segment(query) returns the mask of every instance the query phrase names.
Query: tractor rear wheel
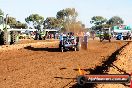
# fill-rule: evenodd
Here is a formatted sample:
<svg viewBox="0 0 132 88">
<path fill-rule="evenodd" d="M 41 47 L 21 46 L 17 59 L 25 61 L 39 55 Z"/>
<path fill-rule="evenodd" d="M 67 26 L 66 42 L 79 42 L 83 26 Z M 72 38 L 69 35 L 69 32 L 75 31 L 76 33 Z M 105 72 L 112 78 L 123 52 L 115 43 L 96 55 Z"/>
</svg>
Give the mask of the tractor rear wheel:
<svg viewBox="0 0 132 88">
<path fill-rule="evenodd" d="M 100 42 L 104 41 L 103 40 L 103 38 L 100 38 Z"/>
<path fill-rule="evenodd" d="M 18 37 L 18 33 L 15 31 L 11 31 L 10 35 L 11 33 L 11 44 L 14 44 L 18 42 L 17 35 Z"/>
<path fill-rule="evenodd" d="M 4 44 L 4 33 L 5 32 L 1 31 L 0 36 L 0 42 L 1 40 L 0 45 L 2 45 Z"/>
<path fill-rule="evenodd" d="M 9 32 L 5 31 L 3 33 L 3 37 L 4 45 L 10 45 L 10 36 Z"/>
<path fill-rule="evenodd" d="M 62 46 L 61 48 L 61 52 L 64 52 L 64 48 Z"/>
<path fill-rule="evenodd" d="M 104 39 L 104 37 L 102 36 L 100 36 L 100 41 L 101 43 Z"/>
<path fill-rule="evenodd" d="M 109 42 L 111 42 L 111 38 L 109 36 Z"/>
<path fill-rule="evenodd" d="M 76 50 L 79 51 L 80 49 L 79 43 L 76 47 Z"/>
<path fill-rule="evenodd" d="M 74 47 L 74 51 L 77 51 L 77 47 Z"/>
</svg>

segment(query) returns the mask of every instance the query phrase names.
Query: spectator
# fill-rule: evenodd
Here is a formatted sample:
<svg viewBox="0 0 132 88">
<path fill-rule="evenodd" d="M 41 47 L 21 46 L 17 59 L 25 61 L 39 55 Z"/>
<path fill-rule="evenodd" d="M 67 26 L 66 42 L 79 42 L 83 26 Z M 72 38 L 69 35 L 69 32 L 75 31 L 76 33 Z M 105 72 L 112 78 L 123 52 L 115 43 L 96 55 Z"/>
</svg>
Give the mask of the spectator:
<svg viewBox="0 0 132 88">
<path fill-rule="evenodd" d="M 129 31 L 127 33 L 127 41 L 129 39 L 131 35 Z"/>
<path fill-rule="evenodd" d="M 85 49 L 89 48 L 88 47 L 88 36 L 86 32 L 84 36 L 84 41 Z"/>
<path fill-rule="evenodd" d="M 88 32 L 85 34 L 89 36 L 87 37 L 90 37 L 90 33 Z"/>
<path fill-rule="evenodd" d="M 132 31 L 130 34 L 130 41 L 132 38 Z"/>
<path fill-rule="evenodd" d="M 60 36 L 59 40 L 60 38 L 60 41 L 63 40 L 63 33 L 61 33 Z"/>
</svg>

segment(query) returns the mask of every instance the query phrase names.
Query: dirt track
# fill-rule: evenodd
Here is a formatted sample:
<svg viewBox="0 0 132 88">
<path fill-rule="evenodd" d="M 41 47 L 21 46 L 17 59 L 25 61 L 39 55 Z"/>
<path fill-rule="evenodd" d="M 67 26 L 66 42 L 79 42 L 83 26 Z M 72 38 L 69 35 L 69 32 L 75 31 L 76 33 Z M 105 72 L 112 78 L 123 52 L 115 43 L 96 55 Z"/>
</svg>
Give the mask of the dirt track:
<svg viewBox="0 0 132 88">
<path fill-rule="evenodd" d="M 77 70 L 79 67 L 83 69 L 95 68 L 98 65 L 109 56 L 116 50 L 128 42 L 114 41 L 113 41 L 110 43 L 106 41 L 101 43 L 97 41 L 92 41 L 92 39 L 89 43 L 89 47 L 88 50 L 83 50 L 76 52 L 70 51 L 62 53 L 57 49 L 58 45 L 59 44 L 48 44 L 48 46 L 42 45 L 35 46 L 35 45 L 27 47 L 24 48 L 26 49 L 13 50 L 6 52 L 0 52 L 0 88 L 47 88 L 61 88 L 65 87 L 67 88 L 66 85 L 71 81 L 78 75 L 78 71 Z"/>
</svg>

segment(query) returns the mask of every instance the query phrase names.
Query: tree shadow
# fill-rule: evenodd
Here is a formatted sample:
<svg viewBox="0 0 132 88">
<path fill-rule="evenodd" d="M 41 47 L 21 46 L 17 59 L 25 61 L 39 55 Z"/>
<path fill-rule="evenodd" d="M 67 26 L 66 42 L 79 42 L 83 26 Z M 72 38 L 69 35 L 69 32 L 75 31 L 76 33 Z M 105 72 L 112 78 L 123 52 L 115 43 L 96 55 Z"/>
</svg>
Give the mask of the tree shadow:
<svg viewBox="0 0 132 88">
<path fill-rule="evenodd" d="M 35 51 L 42 51 L 55 52 L 60 52 L 59 48 L 47 48 L 49 47 L 43 48 L 35 48 L 31 46 L 26 46 L 28 47 L 24 47 L 24 49 Z"/>
<path fill-rule="evenodd" d="M 70 78 L 66 77 L 68 78 L 64 77 L 55 77 L 53 78 L 60 79 L 70 79 L 75 80 L 77 78 Z"/>
<path fill-rule="evenodd" d="M 96 87 L 95 83 L 94 85 L 89 83 L 90 84 L 86 84 L 82 86 L 78 85 L 79 84 L 75 84 L 72 86 L 68 88 L 95 88 Z"/>
</svg>

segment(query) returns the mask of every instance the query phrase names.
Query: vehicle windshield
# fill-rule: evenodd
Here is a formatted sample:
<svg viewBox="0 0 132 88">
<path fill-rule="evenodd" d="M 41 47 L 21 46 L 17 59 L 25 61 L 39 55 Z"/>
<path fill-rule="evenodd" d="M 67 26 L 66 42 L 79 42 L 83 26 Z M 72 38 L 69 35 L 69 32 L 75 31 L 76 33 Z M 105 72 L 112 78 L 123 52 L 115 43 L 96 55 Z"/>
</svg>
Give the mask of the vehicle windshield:
<svg viewBox="0 0 132 88">
<path fill-rule="evenodd" d="M 3 22 L 3 18 L 4 17 L 0 16 L 0 26 Z"/>
</svg>

